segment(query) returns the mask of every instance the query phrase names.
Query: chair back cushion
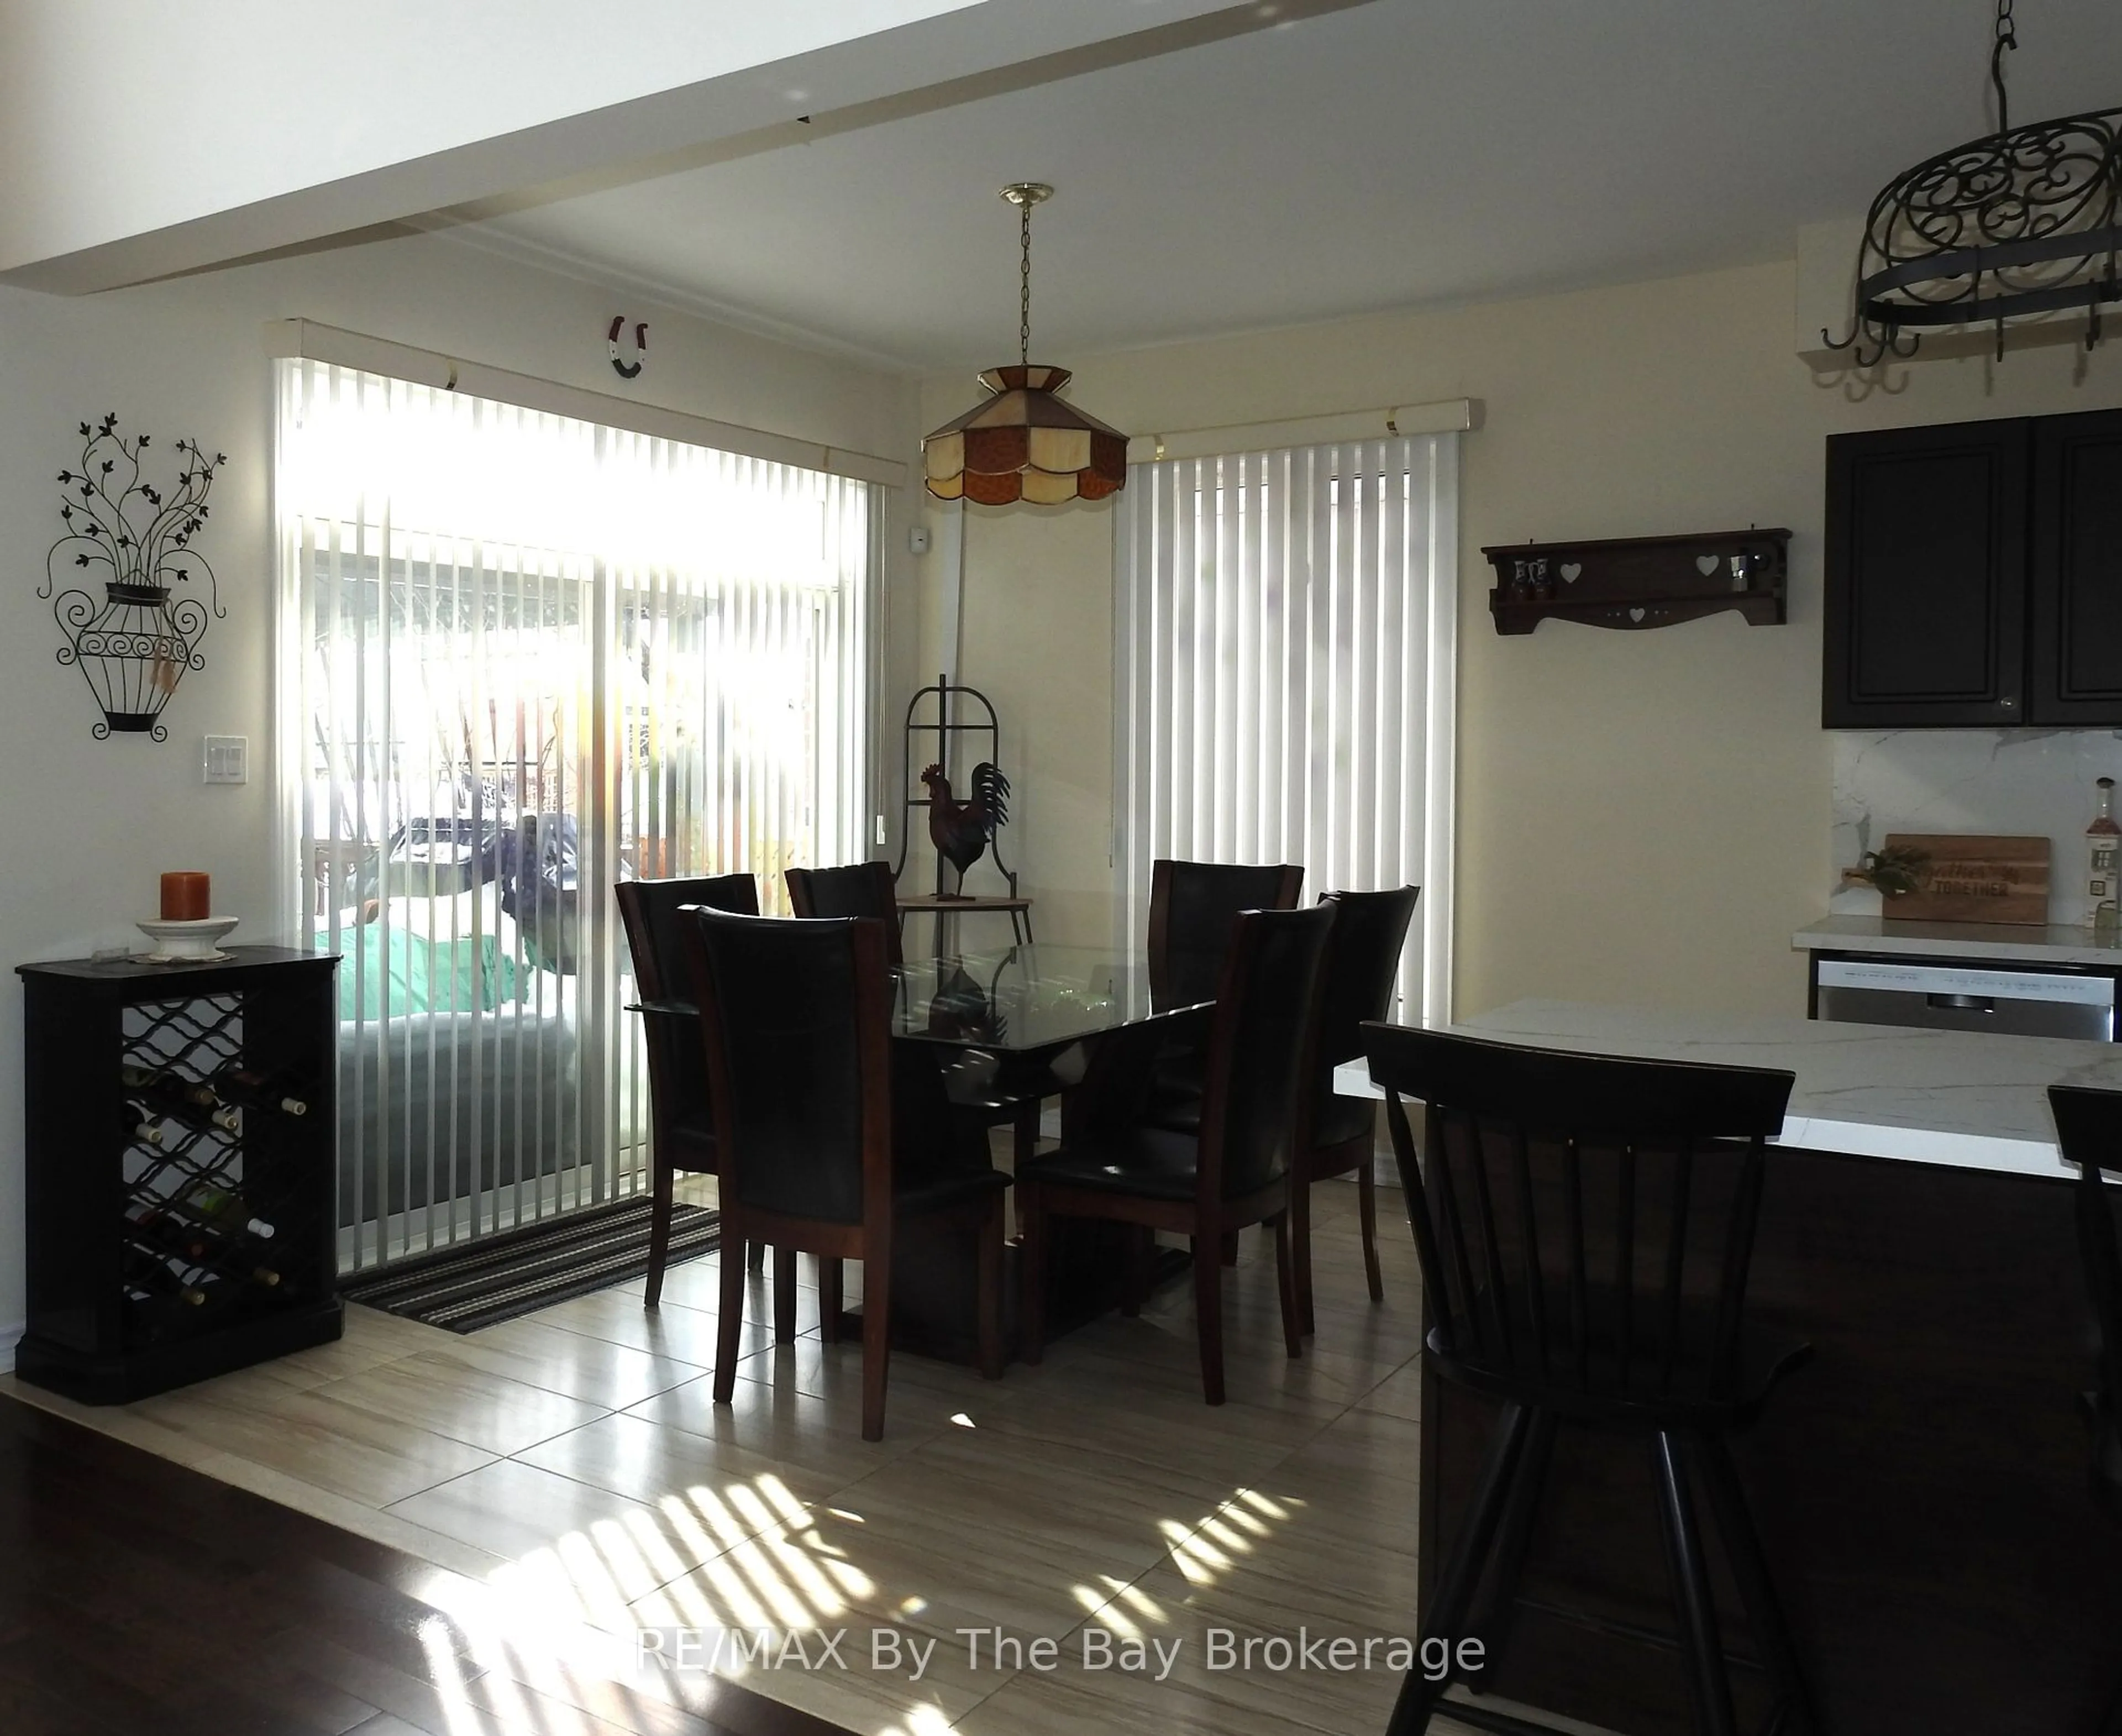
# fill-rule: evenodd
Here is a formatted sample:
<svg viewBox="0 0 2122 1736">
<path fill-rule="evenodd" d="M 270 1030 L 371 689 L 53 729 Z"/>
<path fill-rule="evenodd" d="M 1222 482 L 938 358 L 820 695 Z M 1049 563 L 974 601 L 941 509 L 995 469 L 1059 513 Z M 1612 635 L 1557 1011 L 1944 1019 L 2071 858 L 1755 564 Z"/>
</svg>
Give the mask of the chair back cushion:
<svg viewBox="0 0 2122 1736">
<path fill-rule="evenodd" d="M 680 911 L 688 905 L 704 905 L 741 914 L 758 914 L 756 882 L 749 873 L 713 877 L 619 882 L 614 890 L 628 940 L 638 993 L 643 1000 L 690 1000 L 692 994 Z M 694 1033 L 682 1021 L 651 1013 L 643 1019 L 649 1061 L 652 1113 L 660 1128 L 672 1129 L 704 1116 L 708 1102 L 703 1055 Z"/>
<path fill-rule="evenodd" d="M 1234 924 L 1240 913 L 1249 910 L 1289 910 L 1295 907 L 1302 885 L 1302 868 L 1294 865 L 1251 866 L 1199 863 L 1161 859 L 1154 862 L 1147 948 L 1152 1003 L 1160 1008 L 1205 1003 L 1218 996 L 1232 948 Z"/>
<path fill-rule="evenodd" d="M 1202 1121 L 1200 1172 L 1202 1187 L 1229 1200 L 1257 1191 L 1289 1172 L 1299 1141 L 1308 1137 L 1310 1094 L 1327 953 L 1337 912 L 1330 904 L 1302 910 L 1250 910 L 1236 919 L 1233 943 L 1212 1023 Z"/>
<path fill-rule="evenodd" d="M 790 868 L 783 871 L 792 910 L 798 918 L 869 918 L 886 924 L 888 962 L 896 966 L 901 961 L 895 897 L 895 882 L 889 862 L 876 860 L 844 866 L 823 868 Z"/>
<path fill-rule="evenodd" d="M 1327 894 L 1321 901 L 1333 904 L 1338 913 L 1330 950 L 1326 987 L 1321 1014 L 1318 1058 L 1323 1074 L 1330 1078 L 1332 1068 L 1362 1054 L 1362 1024 L 1385 1018 L 1389 1013 L 1395 982 L 1420 888 L 1413 886 L 1372 892 L 1339 891 Z"/>
<path fill-rule="evenodd" d="M 1738 1392 L 1746 1287 L 1763 1179 L 1764 1141 L 1781 1129 L 1794 1075 L 1784 1072 L 1561 1052 L 1370 1022 L 1362 1028 L 1372 1078 L 1387 1091 L 1387 1114 L 1424 1276 L 1433 1349 L 1456 1369 L 1537 1399 L 1624 1406 L 1682 1400 L 1723 1403 Z M 1419 1157 L 1401 1098 L 1426 1104 L 1425 1131 Z"/>
<path fill-rule="evenodd" d="M 853 1224 L 864 1217 L 866 1160 L 876 1147 L 888 1178 L 890 1102 L 886 999 L 881 925 L 862 919 L 760 919 L 701 909 L 687 935 L 713 1096 L 722 1186 L 727 1195 L 751 1210 Z"/>
<path fill-rule="evenodd" d="M 687 905 L 703 905 L 735 914 L 756 915 L 760 910 L 756 879 L 748 872 L 717 876 L 620 882 L 614 887 L 630 949 L 637 987 L 645 999 L 690 999 L 690 986 L 684 935 L 686 922 L 680 913 Z"/>
</svg>

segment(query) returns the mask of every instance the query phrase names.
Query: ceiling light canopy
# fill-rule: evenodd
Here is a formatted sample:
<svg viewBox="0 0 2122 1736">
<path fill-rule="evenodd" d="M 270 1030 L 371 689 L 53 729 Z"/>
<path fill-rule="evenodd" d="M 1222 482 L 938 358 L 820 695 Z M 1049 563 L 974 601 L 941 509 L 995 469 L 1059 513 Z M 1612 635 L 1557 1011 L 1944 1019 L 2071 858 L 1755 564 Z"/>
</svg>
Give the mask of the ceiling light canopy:
<svg viewBox="0 0 2122 1736">
<path fill-rule="evenodd" d="M 1855 350 L 1858 366 L 1871 367 L 1888 355 L 1913 356 L 1925 329 L 1994 320 L 2000 358 L 2007 320 L 2082 308 L 2088 311 L 2087 348 L 2100 341 L 2102 306 L 2122 301 L 2117 255 L 2122 254 L 2122 108 L 2092 112 L 2013 129 L 2010 124 L 2003 57 L 2017 47 L 2012 0 L 1999 0 L 1989 73 L 1998 101 L 1998 131 L 1922 162 L 1896 178 L 1873 200 L 1859 252 L 1855 313 L 1849 335 L 1830 347 Z"/>
<path fill-rule="evenodd" d="M 1021 222 L 1020 363 L 984 371 L 977 377 L 991 395 L 986 400 L 930 434 L 922 442 L 925 485 L 932 496 L 997 506 L 1023 501 L 1043 504 L 1105 498 L 1125 484 L 1127 437 L 1056 395 L 1072 377 L 1067 368 L 1030 363 L 1030 227 L 1031 208 L 1052 196 L 1053 188 L 1040 183 L 1017 183 L 1001 189 L 1002 196 L 1019 208 Z"/>
</svg>

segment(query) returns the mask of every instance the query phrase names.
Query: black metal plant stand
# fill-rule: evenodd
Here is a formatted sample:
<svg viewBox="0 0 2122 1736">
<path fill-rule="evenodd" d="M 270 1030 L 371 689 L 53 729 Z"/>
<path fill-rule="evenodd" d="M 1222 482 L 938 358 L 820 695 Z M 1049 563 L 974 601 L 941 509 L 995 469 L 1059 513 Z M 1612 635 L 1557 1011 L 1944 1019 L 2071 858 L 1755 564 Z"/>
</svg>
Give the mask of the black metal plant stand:
<svg viewBox="0 0 2122 1736">
<path fill-rule="evenodd" d="M 919 689 L 909 701 L 902 732 L 902 824 L 900 849 L 893 869 L 895 882 L 903 876 L 914 829 L 928 809 L 928 798 L 915 793 L 920 784 L 914 770 L 917 740 L 933 737 L 934 751 L 921 755 L 922 765 L 939 764 L 946 779 L 955 777 L 957 766 L 1000 760 L 998 719 L 991 702 L 979 690 L 949 681 L 947 674 L 940 674 L 937 682 Z M 910 909 L 947 918 L 960 913 L 987 910 L 1008 914 L 1016 940 L 1031 941 L 1031 901 L 1019 892 L 1018 877 L 1000 855 L 998 835 L 989 835 L 988 852 L 1009 888 L 1003 898 L 968 896 L 961 890 L 945 887 L 946 862 L 937 854 L 933 894 L 900 896 L 901 917 Z M 970 753 L 958 753 L 961 737 L 973 737 Z M 924 702 L 932 707 L 932 718 L 923 718 Z M 979 737 L 985 737 L 986 749 L 979 751 Z"/>
<path fill-rule="evenodd" d="M 20 966 L 26 995 L 26 1238 L 29 1322 L 16 1359 L 21 1378 L 88 1402 L 124 1402 L 340 1336 L 334 1218 L 336 958 L 279 948 L 234 948 L 225 962 L 161 967 L 129 960 Z"/>
</svg>

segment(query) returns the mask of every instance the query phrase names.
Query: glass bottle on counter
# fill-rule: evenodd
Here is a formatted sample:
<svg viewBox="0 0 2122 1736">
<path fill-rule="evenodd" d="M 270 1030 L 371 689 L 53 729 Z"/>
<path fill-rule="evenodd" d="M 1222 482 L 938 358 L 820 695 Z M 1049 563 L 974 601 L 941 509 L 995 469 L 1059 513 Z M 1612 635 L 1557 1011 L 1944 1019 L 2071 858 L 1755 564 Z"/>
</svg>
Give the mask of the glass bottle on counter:
<svg viewBox="0 0 2122 1736">
<path fill-rule="evenodd" d="M 2096 814 L 2087 831 L 2087 890 L 2092 909 L 2092 925 L 2097 934 L 2113 936 L 2122 931 L 2122 898 L 2119 898 L 2118 876 L 2122 876 L 2122 828 L 2114 817 L 2115 779 L 2102 776 L 2096 780 Z"/>
</svg>

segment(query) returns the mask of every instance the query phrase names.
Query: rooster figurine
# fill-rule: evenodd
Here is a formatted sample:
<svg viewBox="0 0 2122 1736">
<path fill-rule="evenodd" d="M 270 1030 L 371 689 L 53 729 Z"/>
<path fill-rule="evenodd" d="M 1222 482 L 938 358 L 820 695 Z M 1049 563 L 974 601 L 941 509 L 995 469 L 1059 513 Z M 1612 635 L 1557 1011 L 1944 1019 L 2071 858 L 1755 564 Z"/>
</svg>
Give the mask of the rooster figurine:
<svg viewBox="0 0 2122 1736">
<path fill-rule="evenodd" d="M 921 775 L 929 792 L 929 833 L 937 850 L 956 868 L 961 887 L 965 873 L 984 853 L 996 830 L 1007 822 L 1009 781 L 993 763 L 983 761 L 972 770 L 970 799 L 956 801 L 941 765 L 931 765 Z"/>
</svg>

